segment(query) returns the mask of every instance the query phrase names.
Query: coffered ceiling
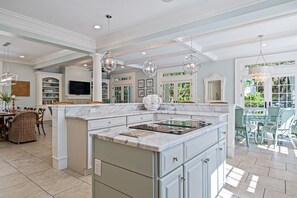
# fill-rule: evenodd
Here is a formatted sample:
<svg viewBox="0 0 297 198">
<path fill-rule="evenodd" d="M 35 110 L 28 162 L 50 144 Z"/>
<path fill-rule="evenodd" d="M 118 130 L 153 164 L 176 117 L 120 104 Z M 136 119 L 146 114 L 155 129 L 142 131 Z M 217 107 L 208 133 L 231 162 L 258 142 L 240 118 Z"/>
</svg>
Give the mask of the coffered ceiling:
<svg viewBox="0 0 297 198">
<path fill-rule="evenodd" d="M 15 61 L 33 65 L 36 69 L 56 65 L 61 66 L 86 63 L 91 64 L 91 60 L 88 55 L 96 52 L 101 53 L 108 49 L 112 50 L 113 54 L 125 64 L 131 67 L 141 68 L 142 63 L 149 58 L 153 60 L 161 67 L 167 67 L 181 65 L 185 56 L 192 52 L 196 54 L 202 62 L 223 60 L 257 55 L 259 50 L 258 35 L 263 33 L 265 46 L 262 47 L 265 54 L 297 50 L 297 0 L 226 0 L 218 1 L 212 0 L 208 1 L 198 0 L 176 0 L 166 3 L 161 0 L 131 0 L 127 1 L 117 0 L 59 0 L 47 1 L 29 0 L 25 1 L 9 0 L 0 0 L 0 44 L 11 41 L 11 58 Z M 107 35 L 107 27 L 106 14 L 110 14 L 114 17 L 110 21 L 111 32 Z M 96 30 L 92 27 L 96 24 L 100 25 L 102 29 Z M 26 57 L 21 59 L 19 55 L 23 55 Z M 190 40 L 192 36 L 192 49 Z M 80 61 L 75 63 L 75 59 Z"/>
</svg>

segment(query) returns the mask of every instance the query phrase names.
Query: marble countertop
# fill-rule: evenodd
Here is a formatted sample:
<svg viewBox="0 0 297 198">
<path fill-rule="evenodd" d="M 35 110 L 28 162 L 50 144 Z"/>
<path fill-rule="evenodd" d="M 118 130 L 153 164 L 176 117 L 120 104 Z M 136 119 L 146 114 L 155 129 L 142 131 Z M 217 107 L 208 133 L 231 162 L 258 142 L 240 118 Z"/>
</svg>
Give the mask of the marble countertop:
<svg viewBox="0 0 297 198">
<path fill-rule="evenodd" d="M 160 152 L 164 150 L 172 147 L 194 138 L 202 135 L 210 131 L 226 125 L 226 122 L 216 122 L 209 126 L 181 135 L 177 135 L 155 132 L 150 132 L 151 134 L 147 136 L 141 137 L 135 138 L 137 137 L 131 137 L 123 135 L 120 135 L 120 133 L 127 132 L 135 131 L 138 129 L 131 129 L 124 127 L 119 129 L 119 128 L 115 129 L 103 130 L 92 131 L 93 138 L 95 138 L 107 141 L 131 146 L 136 147 L 142 149 L 158 152 Z M 138 130 L 141 131 L 143 130 Z"/>
<path fill-rule="evenodd" d="M 71 119 L 93 120 L 98 119 L 103 119 L 117 117 L 125 116 L 140 115 L 156 113 L 161 114 L 171 114 L 184 115 L 211 116 L 215 116 L 217 117 L 226 115 L 229 113 L 210 112 L 198 112 L 184 111 L 164 110 L 149 111 L 145 110 L 141 110 L 137 111 L 119 112 L 109 113 L 111 112 L 100 113 L 96 112 L 92 113 L 91 111 L 88 115 L 80 115 L 78 116 L 74 115 L 66 116 L 66 118 Z"/>
</svg>

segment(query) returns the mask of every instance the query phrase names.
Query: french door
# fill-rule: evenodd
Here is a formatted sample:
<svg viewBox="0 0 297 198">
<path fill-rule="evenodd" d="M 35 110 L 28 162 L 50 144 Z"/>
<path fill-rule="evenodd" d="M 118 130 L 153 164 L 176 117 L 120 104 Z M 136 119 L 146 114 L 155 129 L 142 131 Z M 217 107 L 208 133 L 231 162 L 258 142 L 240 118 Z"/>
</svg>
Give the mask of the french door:
<svg viewBox="0 0 297 198">
<path fill-rule="evenodd" d="M 131 86 L 129 85 L 118 85 L 120 86 L 115 86 L 114 89 L 114 102 L 117 103 L 130 103 L 131 101 Z"/>
<path fill-rule="evenodd" d="M 243 96 L 244 103 L 244 107 L 251 112 L 256 113 L 263 113 L 268 106 L 272 106 L 284 108 L 296 108 L 296 76 L 286 75 L 276 75 L 264 81 L 258 81 L 258 82 L 253 79 L 243 79 L 243 83 L 244 97 Z"/>
<path fill-rule="evenodd" d="M 179 102 L 192 101 L 192 95 L 191 90 L 192 83 L 189 81 L 180 81 L 176 82 L 164 82 L 162 85 L 162 96 L 163 102 L 168 103 Z"/>
</svg>

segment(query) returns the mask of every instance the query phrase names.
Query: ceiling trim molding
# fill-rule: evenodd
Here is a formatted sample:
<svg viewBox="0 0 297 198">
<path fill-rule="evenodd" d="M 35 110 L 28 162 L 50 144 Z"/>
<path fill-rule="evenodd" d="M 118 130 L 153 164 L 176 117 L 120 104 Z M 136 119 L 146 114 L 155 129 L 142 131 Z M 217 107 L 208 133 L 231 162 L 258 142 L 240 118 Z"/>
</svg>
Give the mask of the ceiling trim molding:
<svg viewBox="0 0 297 198">
<path fill-rule="evenodd" d="M 63 28 L 34 19 L 11 11 L 0 8 L 0 30 L 5 31 L 0 33 L 5 33 L 3 32 L 12 33 L 7 36 L 19 36 L 29 40 L 33 40 L 43 42 L 54 45 L 62 46 L 66 48 L 78 51 L 95 52 L 96 46 L 95 39 Z"/>
</svg>

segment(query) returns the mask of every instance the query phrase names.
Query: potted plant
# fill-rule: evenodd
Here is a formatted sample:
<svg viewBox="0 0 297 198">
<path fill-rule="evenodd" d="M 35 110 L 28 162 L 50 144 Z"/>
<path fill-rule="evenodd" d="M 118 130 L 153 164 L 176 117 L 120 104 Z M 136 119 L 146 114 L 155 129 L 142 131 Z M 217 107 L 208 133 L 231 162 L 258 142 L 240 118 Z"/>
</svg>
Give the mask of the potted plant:
<svg viewBox="0 0 297 198">
<path fill-rule="evenodd" d="M 11 99 L 11 95 L 6 92 L 3 93 L 2 91 L 0 94 L 0 99 L 4 102 L 4 106 L 5 108 L 3 109 L 7 110 L 6 109 L 7 104 L 11 101 L 12 97 Z"/>
</svg>

